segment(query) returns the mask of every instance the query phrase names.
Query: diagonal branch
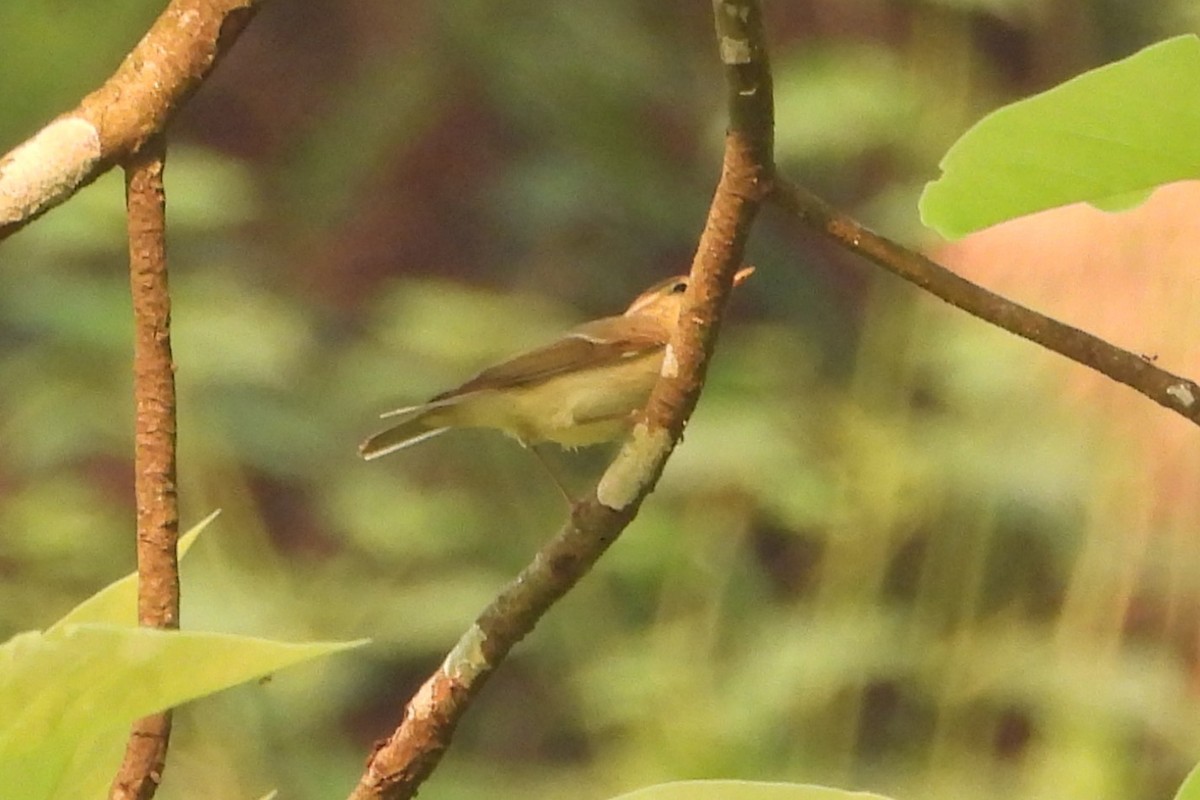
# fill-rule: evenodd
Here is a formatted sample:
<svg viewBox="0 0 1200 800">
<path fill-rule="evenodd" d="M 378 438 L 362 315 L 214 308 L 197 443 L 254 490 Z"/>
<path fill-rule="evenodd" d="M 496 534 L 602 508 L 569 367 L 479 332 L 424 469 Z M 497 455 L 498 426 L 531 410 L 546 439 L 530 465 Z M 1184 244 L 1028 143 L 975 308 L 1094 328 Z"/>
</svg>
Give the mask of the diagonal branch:
<svg viewBox="0 0 1200 800">
<path fill-rule="evenodd" d="M 165 163 L 165 148 L 162 136 L 153 136 L 125 165 L 131 285 L 135 327 L 134 358 L 135 430 L 134 454 L 138 577 L 138 623 L 143 626 L 168 629 L 178 629 L 180 593 L 176 549 L 178 534 L 175 445 L 176 436 L 174 368 L 170 340 L 170 302 L 165 259 L 165 196 L 162 177 Z M 167 711 L 135 721 L 123 761 L 109 791 L 111 800 L 149 800 L 155 793 L 164 768 L 171 727 L 171 711 Z"/>
<path fill-rule="evenodd" d="M 1115 346 L 1093 335 L 1070 326 L 1013 302 L 963 278 L 929 259 L 869 229 L 805 189 L 780 178 L 775 184 L 770 200 L 795 216 L 807 227 L 966 312 L 1095 370 L 1140 392 L 1161 405 L 1200 425 L 1200 385 L 1164 370 L 1144 358 Z"/>
<path fill-rule="evenodd" d="M 409 702 L 399 727 L 372 754 L 351 800 L 410 798 L 435 768 L 470 703 L 513 646 L 531 630 L 542 615 L 586 573 L 635 516 L 644 498 L 652 490 L 698 399 L 724 307 L 749 232 L 773 174 L 771 151 L 773 117 L 771 84 L 758 5 L 754 0 L 713 0 L 717 32 L 729 93 L 730 128 L 726 137 L 722 172 L 693 263 L 691 285 L 659 379 L 642 419 L 592 493 L 575 507 L 569 521 L 487 608 Z"/>
<path fill-rule="evenodd" d="M 0 157 L 0 241 L 66 199 L 139 148 L 151 136 L 162 131 L 172 115 L 197 88 L 248 22 L 261 0 L 173 0 L 107 82 L 82 100 L 79 106 L 57 118 L 17 148 Z"/>
</svg>

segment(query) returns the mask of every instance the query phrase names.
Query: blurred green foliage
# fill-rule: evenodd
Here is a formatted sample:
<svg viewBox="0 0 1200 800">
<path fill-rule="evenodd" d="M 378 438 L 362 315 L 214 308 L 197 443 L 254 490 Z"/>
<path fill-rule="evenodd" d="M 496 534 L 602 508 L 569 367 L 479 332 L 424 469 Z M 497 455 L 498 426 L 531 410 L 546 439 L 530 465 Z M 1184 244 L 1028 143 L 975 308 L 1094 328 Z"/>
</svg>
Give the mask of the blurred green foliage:
<svg viewBox="0 0 1200 800">
<path fill-rule="evenodd" d="M 706 6 L 645 0 L 608 3 L 269 3 L 173 127 L 167 175 L 184 523 L 225 510 L 184 568 L 184 626 L 293 640 L 373 638 L 373 647 L 182 709 L 161 798 L 345 795 L 371 745 L 398 721 L 403 702 L 482 607 L 564 517 L 563 502 L 528 452 L 492 433 L 458 432 L 378 463 L 360 463 L 354 449 L 382 411 L 418 400 L 584 317 L 615 312 L 644 286 L 687 265 L 718 172 L 723 90 Z M 1156 798 L 1169 796 L 1200 751 L 1195 715 L 1195 567 L 1157 582 L 1124 566 L 1129 533 L 1098 502 L 1120 488 L 1129 446 L 1098 420 L 1059 403 L 1058 361 L 917 298 L 915 291 L 790 232 L 765 214 L 749 254 L 760 271 L 735 297 L 707 390 L 659 489 L 601 565 L 524 641 L 467 718 L 425 793 L 442 799 L 600 797 L 667 780 L 716 777 L 827 783 L 905 798 Z M 6 634 L 47 624 L 132 565 L 130 325 L 119 175 L 110 175 L 0 246 L 0 626 Z M 1071 13 L 1026 2 L 813 2 L 768 5 L 780 105 L 778 140 L 784 169 L 899 238 L 917 238 L 916 188 L 934 174 L 939 151 L 983 111 L 1176 31 L 1188 4 L 1073 3 Z M 0 13 L 2 148 L 15 143 L 105 77 L 158 9 L 144 2 L 100 15 L 10 3 Z M 1089 598 L 1129 595 L 1133 583 L 1143 611 L 1171 620 L 1129 635 L 1129 619 L 1085 613 Z M 604 453 L 558 454 L 579 487 L 602 467 Z"/>
</svg>

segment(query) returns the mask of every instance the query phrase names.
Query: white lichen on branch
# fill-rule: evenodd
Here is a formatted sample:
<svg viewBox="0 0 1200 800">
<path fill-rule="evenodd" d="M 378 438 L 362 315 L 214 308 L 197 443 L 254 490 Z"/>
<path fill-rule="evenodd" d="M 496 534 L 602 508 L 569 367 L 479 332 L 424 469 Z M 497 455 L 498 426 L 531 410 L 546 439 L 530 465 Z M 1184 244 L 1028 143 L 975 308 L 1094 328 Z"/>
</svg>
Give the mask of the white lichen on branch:
<svg viewBox="0 0 1200 800">
<path fill-rule="evenodd" d="M 491 668 L 482 647 L 487 635 L 478 624 L 473 624 L 460 638 L 443 662 L 442 671 L 449 678 L 459 684 L 466 685 L 472 684 L 479 674 Z"/>
<path fill-rule="evenodd" d="M 637 499 L 650 476 L 654 474 L 653 464 L 664 457 L 671 444 L 670 432 L 664 428 L 651 428 L 644 423 L 638 423 L 597 485 L 596 496 L 601 504 L 615 511 L 622 511 Z"/>
<path fill-rule="evenodd" d="M 722 62 L 727 65 L 749 64 L 752 59 L 750 44 L 747 40 L 722 36 L 719 43 L 719 52 Z"/>
<path fill-rule="evenodd" d="M 67 198 L 94 168 L 102 154 L 100 134 L 90 122 L 78 117 L 68 116 L 55 120 L 9 153 L 0 165 L 0 225 L 31 217 Z"/>
<path fill-rule="evenodd" d="M 674 348 L 669 342 L 665 348 L 663 362 L 660 371 L 660 375 L 665 378 L 672 379 L 678 376 L 679 372 L 679 363 Z"/>
<path fill-rule="evenodd" d="M 1187 385 L 1182 383 L 1170 386 L 1165 390 L 1166 394 L 1178 401 L 1185 409 L 1190 409 L 1195 405 L 1196 401 L 1194 394 Z"/>
</svg>

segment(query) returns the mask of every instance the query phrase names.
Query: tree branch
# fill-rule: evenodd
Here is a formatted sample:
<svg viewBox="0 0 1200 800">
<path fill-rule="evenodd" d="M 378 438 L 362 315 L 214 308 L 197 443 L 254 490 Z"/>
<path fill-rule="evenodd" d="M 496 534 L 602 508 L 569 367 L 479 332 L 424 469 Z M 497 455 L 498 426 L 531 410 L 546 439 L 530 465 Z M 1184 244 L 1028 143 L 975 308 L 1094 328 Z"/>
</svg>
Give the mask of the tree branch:
<svg viewBox="0 0 1200 800">
<path fill-rule="evenodd" d="M 196 89 L 249 21 L 261 0 L 173 0 L 106 83 L 83 99 L 78 107 L 52 121 L 39 132 L 0 159 L 0 241 L 66 199 L 137 149 L 151 136 L 162 131 L 171 116 Z"/>
<path fill-rule="evenodd" d="M 805 189 L 782 179 L 777 179 L 770 200 L 799 219 L 804 225 L 947 302 L 977 317 L 1091 368 L 1140 392 L 1161 405 L 1200 425 L 1200 385 L 1164 370 L 1144 358 L 1115 346 L 1093 335 L 1060 322 L 993 293 L 965 279 L 925 257 L 867 228 Z"/>
<path fill-rule="evenodd" d="M 667 350 L 661 376 L 639 423 L 592 493 L 576 506 L 569 521 L 487 608 L 409 702 L 399 727 L 372 754 L 351 800 L 410 798 L 434 769 L 470 703 L 513 646 L 531 630 L 542 615 L 586 573 L 635 516 L 645 496 L 652 490 L 698 399 L 724 307 L 750 228 L 773 175 L 772 149 L 773 121 L 771 83 L 758 4 L 752 0 L 713 0 L 717 32 L 729 93 L 730 128 L 726 137 L 722 172 L 692 266 L 692 280 L 678 327 Z"/>
<path fill-rule="evenodd" d="M 165 195 L 163 185 L 165 150 L 162 136 L 153 136 L 125 164 L 131 284 L 135 328 L 134 359 L 135 429 L 134 451 L 138 579 L 138 623 L 146 627 L 178 629 L 180 592 L 176 551 L 178 532 L 175 445 L 176 437 L 174 369 L 170 341 L 170 301 L 165 258 Z M 134 724 L 123 761 L 110 789 L 110 800 L 148 800 L 154 796 L 164 768 L 171 727 L 171 711 L 143 718 Z"/>
</svg>

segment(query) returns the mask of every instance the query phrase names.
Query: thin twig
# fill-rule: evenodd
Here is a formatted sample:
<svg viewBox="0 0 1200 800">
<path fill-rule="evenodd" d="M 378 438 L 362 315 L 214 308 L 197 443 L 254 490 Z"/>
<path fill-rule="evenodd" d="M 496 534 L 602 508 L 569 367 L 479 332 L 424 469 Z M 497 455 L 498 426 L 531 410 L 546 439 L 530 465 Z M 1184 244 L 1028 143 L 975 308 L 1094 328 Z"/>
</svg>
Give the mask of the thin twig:
<svg viewBox="0 0 1200 800">
<path fill-rule="evenodd" d="M 718 37 L 729 89 L 731 126 L 727 135 L 722 173 L 693 263 L 691 285 L 659 379 L 641 421 L 593 492 L 576 506 L 569 521 L 487 608 L 406 706 L 402 723 L 371 755 L 365 772 L 350 797 L 354 800 L 410 798 L 434 769 L 470 703 L 513 646 L 532 629 L 541 616 L 585 574 L 634 517 L 643 499 L 652 490 L 698 398 L 726 299 L 742 257 L 743 246 L 771 178 L 772 102 L 760 11 L 754 0 L 714 0 Z"/>
<path fill-rule="evenodd" d="M 165 255 L 165 195 L 163 185 L 165 150 L 162 136 L 154 136 L 125 164 L 131 286 L 135 328 L 134 357 L 135 437 L 134 453 L 138 580 L 138 623 L 146 627 L 178 629 L 180 592 L 176 551 L 178 528 L 175 443 L 176 434 L 174 369 L 170 341 L 170 304 Z M 141 719 L 134 724 L 122 764 L 109 790 L 111 800 L 150 800 L 161 780 L 171 729 L 171 715 L 168 711 Z"/>
<path fill-rule="evenodd" d="M 248 22 L 261 0 L 173 0 L 114 73 L 101 87 L 84 98 L 78 107 L 62 115 L 12 151 L 0 157 L 0 241 L 66 199 L 140 147 L 151 136 L 162 131 L 172 115 L 197 88 Z"/>
<path fill-rule="evenodd" d="M 966 312 L 1095 370 L 1138 391 L 1163 406 L 1200 425 L 1200 387 L 1192 381 L 1163 370 L 1145 358 L 1117 347 L 1093 335 L 1062 323 L 991 292 L 965 279 L 927 258 L 867 228 L 851 217 L 837 210 L 808 190 L 780 178 L 775 183 L 770 200 L 795 216 L 808 227 L 850 250 Z"/>
</svg>

